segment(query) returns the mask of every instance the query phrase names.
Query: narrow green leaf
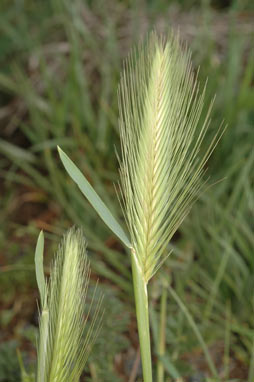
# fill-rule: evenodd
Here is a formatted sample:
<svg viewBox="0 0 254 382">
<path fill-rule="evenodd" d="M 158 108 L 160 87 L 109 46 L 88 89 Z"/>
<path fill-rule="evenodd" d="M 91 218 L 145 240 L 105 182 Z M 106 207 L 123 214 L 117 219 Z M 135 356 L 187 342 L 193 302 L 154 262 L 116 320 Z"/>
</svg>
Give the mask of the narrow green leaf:
<svg viewBox="0 0 254 382">
<path fill-rule="evenodd" d="M 162 355 L 164 356 L 157 354 L 159 355 L 157 355 L 159 359 L 162 363 L 165 369 L 167 370 L 168 374 L 177 380 L 179 377 L 180 379 L 180 374 L 179 372 L 174 365 L 170 359 L 168 355 Z"/>
<path fill-rule="evenodd" d="M 44 299 L 45 287 L 45 279 L 43 266 L 43 262 L 44 242 L 44 238 L 43 231 L 41 231 L 38 237 L 35 253 L 35 264 L 36 278 L 40 295 L 41 303 L 43 304 Z"/>
<path fill-rule="evenodd" d="M 111 230 L 123 243 L 125 245 L 130 248 L 131 246 L 130 241 L 120 225 L 119 224 L 106 206 L 92 187 L 85 177 L 77 167 L 65 153 L 61 150 L 58 145 L 58 151 L 62 162 L 66 170 L 71 177 L 78 186 L 83 194 L 84 194 L 93 207 L 105 223 Z"/>
<path fill-rule="evenodd" d="M 0 152 L 7 156 L 8 157 L 13 158 L 13 157 L 21 161 L 32 163 L 35 161 L 35 157 L 32 153 L 27 150 L 21 148 L 6 141 L 7 140 L 0 139 Z"/>
<path fill-rule="evenodd" d="M 169 293 L 170 291 L 171 295 L 176 302 L 179 307 L 182 311 L 187 319 L 197 338 L 203 350 L 206 360 L 211 372 L 216 379 L 216 381 L 218 377 L 218 373 L 213 360 L 211 357 L 207 344 L 206 344 L 202 335 L 191 314 L 184 303 L 182 301 L 178 295 L 170 285 L 168 285 Z"/>
</svg>

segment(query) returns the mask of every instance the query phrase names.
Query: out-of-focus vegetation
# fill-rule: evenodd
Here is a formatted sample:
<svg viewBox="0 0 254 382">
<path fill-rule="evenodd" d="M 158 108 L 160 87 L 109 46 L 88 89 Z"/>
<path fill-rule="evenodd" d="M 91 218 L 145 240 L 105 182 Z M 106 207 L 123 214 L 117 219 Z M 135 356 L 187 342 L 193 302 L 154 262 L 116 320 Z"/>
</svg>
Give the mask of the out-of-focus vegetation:
<svg viewBox="0 0 254 382">
<path fill-rule="evenodd" d="M 201 334 L 222 381 L 254 381 L 254 234 L 254 196 L 253 192 L 254 154 L 253 150 L 254 134 L 254 8 L 253 1 L 178 1 L 84 1 L 79 0 L 13 1 L 2 0 L 0 4 L 0 195 L 0 305 L 1 309 L 0 322 L 0 381 L 19 381 L 19 368 L 15 350 L 19 347 L 26 367 L 32 371 L 34 366 L 37 322 L 36 290 L 33 258 L 36 238 L 40 229 L 45 231 L 48 255 L 54 251 L 60 234 L 73 223 L 84 227 L 89 244 L 89 251 L 94 277 L 99 277 L 106 292 L 106 322 L 92 356 L 86 374 L 91 381 L 136 381 L 139 374 L 139 355 L 130 272 L 130 258 L 85 201 L 62 167 L 55 146 L 60 145 L 81 169 L 117 218 L 122 220 L 122 212 L 116 197 L 114 186 L 118 181 L 118 165 L 114 149 L 119 152 L 117 89 L 121 65 L 131 46 L 153 28 L 165 33 L 169 27 L 176 28 L 191 47 L 195 66 L 200 68 L 201 82 L 207 82 L 207 100 L 217 93 L 211 121 L 211 135 L 223 120 L 229 126 L 209 163 L 208 173 L 215 185 L 210 188 L 196 205 L 171 244 L 173 252 L 151 285 L 150 291 L 152 303 L 151 315 L 153 340 L 153 361 L 156 366 L 156 345 L 158 337 L 161 293 L 163 289 L 161 280 L 166 278 L 170 283 L 166 324 L 166 354 L 163 360 L 168 380 L 179 375 L 202 381 L 211 374 L 200 336 Z"/>
</svg>

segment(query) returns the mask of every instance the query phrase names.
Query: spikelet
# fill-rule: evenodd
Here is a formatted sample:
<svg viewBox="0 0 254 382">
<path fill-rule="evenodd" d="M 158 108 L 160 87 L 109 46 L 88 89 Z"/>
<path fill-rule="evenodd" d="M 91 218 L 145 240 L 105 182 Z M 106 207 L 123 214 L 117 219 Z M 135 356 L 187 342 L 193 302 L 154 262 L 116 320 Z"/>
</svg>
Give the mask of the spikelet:
<svg viewBox="0 0 254 382">
<path fill-rule="evenodd" d="M 200 148 L 208 127 L 210 107 L 201 128 L 198 128 L 204 104 L 204 91 L 199 91 L 197 79 L 192 69 L 190 52 L 180 44 L 178 37 L 171 35 L 166 39 L 159 37 L 153 32 L 144 44 L 132 52 L 125 63 L 119 90 L 120 130 L 122 154 L 122 160 L 120 164 L 121 184 L 121 193 L 123 197 L 123 208 L 130 233 L 133 248 L 132 253 L 147 283 L 161 264 L 169 241 L 189 211 L 204 185 L 201 179 L 204 171 L 204 166 L 212 152 L 218 139 L 217 134 L 213 139 L 206 153 L 200 159 Z"/>
<path fill-rule="evenodd" d="M 102 315 L 99 316 L 102 299 L 101 295 L 93 317 L 85 317 L 85 309 L 86 297 L 90 276 L 90 269 L 89 262 L 87 258 L 85 241 L 82 230 L 78 229 L 72 228 L 65 236 L 58 249 L 56 257 L 53 265 L 49 282 L 45 289 L 44 298 L 42 302 L 42 310 L 40 318 L 40 335 L 38 349 L 37 382 L 78 382 L 83 370 L 89 354 L 100 327 Z"/>
</svg>

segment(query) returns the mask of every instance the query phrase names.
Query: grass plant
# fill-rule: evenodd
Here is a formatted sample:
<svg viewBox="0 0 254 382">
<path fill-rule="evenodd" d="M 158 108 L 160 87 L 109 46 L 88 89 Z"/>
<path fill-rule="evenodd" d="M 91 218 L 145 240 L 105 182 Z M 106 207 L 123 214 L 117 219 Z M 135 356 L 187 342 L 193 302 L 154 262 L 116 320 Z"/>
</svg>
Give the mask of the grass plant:
<svg viewBox="0 0 254 382">
<path fill-rule="evenodd" d="M 121 190 L 124 201 L 124 209 L 132 243 L 132 267 L 138 326 L 139 331 L 144 380 L 146 382 L 152 381 L 147 284 L 162 263 L 169 241 L 187 214 L 203 187 L 202 180 L 205 165 L 214 148 L 217 138 L 213 139 L 210 146 L 204 155 L 200 157 L 200 149 L 209 124 L 209 111 L 200 130 L 198 129 L 204 104 L 204 90 L 199 93 L 197 79 L 193 72 L 190 59 L 190 52 L 180 44 L 178 37 L 170 35 L 167 40 L 152 33 L 143 46 L 134 51 L 126 62 L 120 85 L 120 121 L 122 154 L 121 177 Z"/>
<path fill-rule="evenodd" d="M 201 146 L 209 125 L 209 111 L 200 128 L 200 122 L 204 105 L 204 90 L 199 92 L 197 79 L 192 70 L 190 52 L 181 46 L 179 39 L 171 34 L 165 39 L 152 32 L 143 45 L 134 50 L 126 62 L 120 84 L 119 93 L 122 160 L 120 169 L 121 177 L 121 194 L 123 198 L 123 208 L 131 239 L 129 240 L 122 228 L 82 174 L 64 152 L 59 148 L 60 157 L 69 174 L 106 224 L 131 251 L 132 271 L 144 382 L 152 382 L 152 368 L 150 338 L 149 309 L 147 285 L 162 263 L 169 242 L 204 187 L 202 180 L 205 166 L 218 140 L 218 132 L 214 137 L 205 153 L 200 157 Z M 212 370 L 216 374 L 214 366 Z"/>
</svg>

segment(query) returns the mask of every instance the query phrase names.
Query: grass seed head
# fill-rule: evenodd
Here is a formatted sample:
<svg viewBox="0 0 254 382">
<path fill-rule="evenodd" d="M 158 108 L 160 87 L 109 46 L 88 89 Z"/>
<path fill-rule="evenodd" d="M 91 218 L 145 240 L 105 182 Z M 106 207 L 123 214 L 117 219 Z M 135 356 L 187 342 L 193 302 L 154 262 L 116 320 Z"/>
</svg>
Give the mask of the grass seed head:
<svg viewBox="0 0 254 382">
<path fill-rule="evenodd" d="M 121 79 L 119 91 L 121 146 L 122 150 L 122 161 L 120 165 L 121 181 L 121 192 L 123 196 L 123 207 L 131 236 L 133 249 L 132 254 L 136 259 L 147 283 L 160 265 L 166 251 L 168 243 L 190 209 L 203 187 L 202 177 L 205 164 L 211 154 L 216 142 L 216 136 L 205 154 L 200 157 L 200 149 L 209 124 L 209 109 L 206 117 L 200 126 L 201 117 L 204 105 L 204 90 L 200 91 L 197 80 L 192 67 L 190 51 L 181 44 L 178 37 L 172 34 L 165 38 L 160 37 L 155 33 L 151 33 L 145 43 L 132 51 L 125 63 Z"/>
<path fill-rule="evenodd" d="M 101 303 L 101 297 L 99 301 L 97 308 L 93 317 L 85 317 L 85 302 L 90 276 L 90 268 L 87 256 L 85 239 L 82 230 L 74 228 L 68 231 L 58 249 L 56 257 L 54 261 L 49 282 L 46 291 L 46 302 L 44 302 L 40 318 L 40 337 L 38 349 L 38 357 L 37 382 L 74 382 L 78 381 L 83 370 L 101 322 L 101 317 L 98 316 Z"/>
</svg>

